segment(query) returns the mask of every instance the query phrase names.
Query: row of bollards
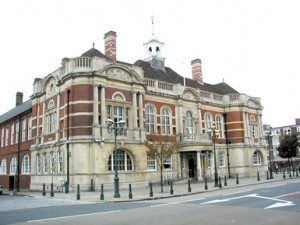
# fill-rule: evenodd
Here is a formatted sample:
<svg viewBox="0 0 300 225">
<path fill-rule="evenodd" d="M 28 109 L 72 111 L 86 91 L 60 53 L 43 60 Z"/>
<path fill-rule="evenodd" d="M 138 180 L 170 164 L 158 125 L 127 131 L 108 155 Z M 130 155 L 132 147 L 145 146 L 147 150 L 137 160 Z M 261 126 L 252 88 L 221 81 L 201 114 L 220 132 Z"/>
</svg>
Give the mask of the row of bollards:
<svg viewBox="0 0 300 225">
<path fill-rule="evenodd" d="M 100 193 L 100 200 L 104 200 L 104 188 L 103 184 L 101 184 Z M 293 170 L 293 174 L 292 176 L 292 171 L 287 171 L 288 174 L 290 178 L 293 176 L 299 177 L 299 174 L 297 169 L 295 173 Z M 129 191 L 128 198 L 132 200 L 133 196 L 131 184 L 129 184 Z M 152 199 L 153 195 L 153 185 L 150 181 L 149 186 L 150 190 L 149 195 Z M 189 193 L 192 192 L 191 181 L 189 178 L 188 181 L 187 186 L 188 184 L 187 190 Z M 80 186 L 78 183 L 77 188 L 77 192 L 76 199 L 80 201 Z M 170 181 L 170 194 L 173 195 L 174 193 L 173 185 L 173 181 Z M 50 197 L 54 197 L 53 183 L 51 183 L 50 190 Z M 220 175 L 218 178 L 218 187 L 222 189 L 222 179 Z M 206 177 L 204 180 L 204 189 L 208 191 L 207 179 Z M 43 187 L 42 194 L 44 196 L 46 196 L 45 183 L 43 183 Z M 227 186 L 227 178 L 228 177 L 224 176 L 224 186 Z M 271 179 L 269 176 L 269 171 L 266 171 L 266 178 L 267 180 Z M 239 177 L 237 173 L 236 175 L 236 183 L 238 186 L 239 182 Z M 68 186 L 65 182 L 65 193 L 68 193 Z M 283 170 L 283 179 L 287 178 L 286 177 L 286 171 Z M 257 181 L 260 181 L 260 175 L 258 171 L 257 174 Z"/>
</svg>

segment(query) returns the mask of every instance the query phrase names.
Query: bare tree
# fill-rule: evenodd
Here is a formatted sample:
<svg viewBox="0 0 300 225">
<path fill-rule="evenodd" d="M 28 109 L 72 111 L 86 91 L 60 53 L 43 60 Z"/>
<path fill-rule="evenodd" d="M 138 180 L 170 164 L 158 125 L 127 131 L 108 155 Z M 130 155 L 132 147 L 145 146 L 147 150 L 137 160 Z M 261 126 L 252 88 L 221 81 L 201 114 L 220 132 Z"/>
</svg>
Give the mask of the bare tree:
<svg viewBox="0 0 300 225">
<path fill-rule="evenodd" d="M 146 147 L 148 148 L 147 155 L 152 158 L 156 160 L 158 167 L 160 171 L 160 176 L 161 192 L 163 192 L 163 175 L 164 163 L 167 157 L 171 156 L 176 153 L 178 152 L 178 144 L 176 141 L 175 143 L 169 142 L 163 139 L 162 136 L 158 136 L 156 141 L 153 142 L 145 141 Z"/>
</svg>

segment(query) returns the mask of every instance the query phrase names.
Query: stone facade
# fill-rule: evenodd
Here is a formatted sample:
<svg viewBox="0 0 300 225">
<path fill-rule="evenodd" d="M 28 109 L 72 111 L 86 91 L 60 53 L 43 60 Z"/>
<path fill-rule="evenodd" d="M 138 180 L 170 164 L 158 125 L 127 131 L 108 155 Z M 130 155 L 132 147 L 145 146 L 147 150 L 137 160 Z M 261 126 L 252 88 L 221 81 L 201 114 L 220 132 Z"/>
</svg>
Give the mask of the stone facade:
<svg viewBox="0 0 300 225">
<path fill-rule="evenodd" d="M 160 173 L 157 163 L 147 156 L 145 141 L 155 142 L 158 137 L 164 137 L 165 142 L 176 143 L 179 147 L 177 153 L 165 158 L 163 178 L 176 180 L 189 178 L 201 181 L 205 177 L 214 177 L 214 157 L 216 157 L 217 169 L 220 176 L 238 174 L 242 176 L 254 175 L 258 171 L 265 172 L 267 168 L 267 151 L 262 126 L 262 107 L 259 99 L 238 92 L 225 83 L 213 85 L 204 82 L 200 59 L 194 60 L 199 68 L 192 68 L 199 74 L 193 80 L 183 77 L 164 65 L 161 48 L 155 48 L 157 53 L 147 52 L 145 61 L 139 60 L 133 64 L 116 61 L 116 32 L 110 31 L 105 36 L 105 55 L 93 47 L 77 58 L 63 58 L 61 67 L 44 77 L 35 79 L 31 98 L 32 104 L 32 134 L 30 151 L 31 161 L 31 176 L 30 189 L 34 190 L 41 189 L 43 183 L 49 184 L 53 181 L 55 188 L 59 189 L 64 182 L 68 181 L 72 190 L 80 183 L 82 189 L 99 189 L 100 184 L 104 184 L 108 188 L 112 187 L 114 180 L 114 161 L 112 155 L 115 148 L 115 135 L 107 130 L 106 120 L 111 119 L 115 122 L 125 120 L 126 133 L 116 136 L 118 155 L 118 169 L 121 187 L 133 183 L 137 185 L 146 185 L 160 180 Z M 207 131 L 214 125 L 220 130 L 220 135 L 215 141 L 215 155 L 212 141 Z M 163 44 L 155 38 L 143 45 L 147 51 Z M 3 156 L 1 148 L 0 161 Z"/>
</svg>

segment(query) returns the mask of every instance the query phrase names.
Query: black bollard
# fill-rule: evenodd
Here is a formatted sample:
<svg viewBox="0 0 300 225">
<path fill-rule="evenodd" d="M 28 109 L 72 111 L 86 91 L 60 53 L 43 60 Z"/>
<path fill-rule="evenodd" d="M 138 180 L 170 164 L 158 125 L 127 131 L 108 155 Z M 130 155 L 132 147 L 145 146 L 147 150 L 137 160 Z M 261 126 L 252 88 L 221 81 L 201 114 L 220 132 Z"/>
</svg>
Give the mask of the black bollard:
<svg viewBox="0 0 300 225">
<path fill-rule="evenodd" d="M 283 179 L 285 179 L 286 178 L 285 171 L 284 169 L 283 171 Z"/>
<path fill-rule="evenodd" d="M 129 199 L 132 199 L 133 195 L 132 194 L 131 184 L 129 184 Z"/>
<path fill-rule="evenodd" d="M 170 194 L 173 195 L 174 194 L 173 185 L 173 181 L 170 181 Z"/>
<path fill-rule="evenodd" d="M 219 188 L 222 188 L 221 177 L 219 175 Z"/>
<path fill-rule="evenodd" d="M 43 183 L 43 187 L 42 196 L 46 196 L 45 183 Z"/>
<path fill-rule="evenodd" d="M 65 192 L 66 194 L 69 193 L 69 185 L 67 181 L 65 183 Z"/>
<path fill-rule="evenodd" d="M 239 184 L 239 181 L 238 174 L 236 174 L 236 184 Z"/>
<path fill-rule="evenodd" d="M 154 197 L 153 196 L 152 183 L 151 182 L 149 183 L 150 189 L 150 197 Z"/>
<path fill-rule="evenodd" d="M 80 185 L 78 183 L 77 188 L 77 200 L 80 200 Z"/>
<path fill-rule="evenodd" d="M 51 187 L 50 196 L 53 197 L 54 197 L 53 183 L 51 183 Z"/>
<path fill-rule="evenodd" d="M 293 177 L 292 176 L 291 174 L 292 174 L 290 169 L 289 174 L 289 178 Z"/>
<path fill-rule="evenodd" d="M 296 170 L 296 177 L 299 177 L 298 170 Z"/>
<path fill-rule="evenodd" d="M 208 190 L 207 179 L 206 177 L 205 180 L 205 190 Z"/>
<path fill-rule="evenodd" d="M 227 186 L 227 179 L 225 174 L 224 181 L 224 186 Z"/>
<path fill-rule="evenodd" d="M 261 181 L 260 180 L 259 170 L 257 173 L 257 181 Z"/>
<path fill-rule="evenodd" d="M 188 181 L 188 192 L 191 192 L 191 184 L 189 178 Z"/>
<path fill-rule="evenodd" d="M 267 170 L 266 174 L 267 176 L 267 180 L 269 180 L 269 174 Z"/>
<path fill-rule="evenodd" d="M 100 200 L 104 200 L 104 191 L 103 184 L 101 184 L 100 198 Z"/>
</svg>

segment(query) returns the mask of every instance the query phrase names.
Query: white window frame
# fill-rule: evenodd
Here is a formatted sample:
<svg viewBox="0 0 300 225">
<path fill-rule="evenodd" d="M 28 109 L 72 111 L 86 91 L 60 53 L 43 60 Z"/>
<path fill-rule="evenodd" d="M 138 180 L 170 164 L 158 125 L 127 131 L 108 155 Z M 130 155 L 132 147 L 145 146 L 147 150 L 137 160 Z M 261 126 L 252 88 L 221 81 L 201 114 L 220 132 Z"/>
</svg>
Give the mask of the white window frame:
<svg viewBox="0 0 300 225">
<path fill-rule="evenodd" d="M 153 156 L 151 156 L 147 155 L 147 170 L 150 171 L 156 171 L 157 169 L 157 161 L 155 157 Z"/>
<path fill-rule="evenodd" d="M 7 174 L 7 162 L 5 158 L 4 157 L 1 161 L 1 173 L 0 174 L 4 174 L 3 175 Z"/>
<path fill-rule="evenodd" d="M 14 145 L 14 139 L 15 131 L 15 127 L 14 129 L 15 124 L 13 123 L 11 126 L 11 145 Z"/>
<path fill-rule="evenodd" d="M 31 140 L 32 138 L 32 117 L 29 117 L 28 120 L 28 140 Z"/>
<path fill-rule="evenodd" d="M 45 152 L 42 156 L 43 168 L 43 174 L 48 174 L 48 164 L 47 155 Z"/>
<path fill-rule="evenodd" d="M 22 122 L 22 142 L 25 142 L 26 140 L 26 119 L 23 119 Z"/>
<path fill-rule="evenodd" d="M 253 165 L 261 165 L 262 161 L 261 160 L 261 155 L 259 151 L 255 151 L 253 154 Z"/>
<path fill-rule="evenodd" d="M 56 173 L 55 160 L 55 155 L 53 151 L 51 151 L 49 157 L 50 155 L 50 172 L 51 174 L 55 174 Z"/>
<path fill-rule="evenodd" d="M 19 142 L 20 129 L 19 120 L 16 124 L 16 142 L 14 143 L 18 144 Z"/>
<path fill-rule="evenodd" d="M 190 140 L 191 142 L 194 138 L 194 134 L 193 119 L 192 113 L 191 111 L 187 111 L 186 114 L 186 128 L 189 142 Z"/>
<path fill-rule="evenodd" d="M 223 117 L 220 115 L 216 115 L 216 120 L 215 118 L 216 124 L 216 129 L 219 130 L 219 137 L 222 138 L 223 136 Z"/>
<path fill-rule="evenodd" d="M 42 158 L 41 160 L 41 155 L 38 153 L 36 156 L 36 166 L 37 174 L 41 174 L 41 164 Z"/>
<path fill-rule="evenodd" d="M 205 125 L 206 133 L 212 126 L 212 115 L 208 113 L 206 113 L 204 117 L 205 121 Z"/>
<path fill-rule="evenodd" d="M 225 153 L 224 152 L 220 152 L 218 156 L 220 157 L 218 157 L 219 161 L 219 167 L 225 167 Z"/>
<path fill-rule="evenodd" d="M 146 133 L 155 133 L 155 110 L 153 106 L 149 105 L 147 105 L 145 111 L 145 115 L 146 119 L 145 117 L 146 125 Z"/>
<path fill-rule="evenodd" d="M 4 147 L 4 143 L 5 133 L 5 128 L 3 127 L 1 131 L 1 147 Z"/>
<path fill-rule="evenodd" d="M 10 127 L 6 126 L 5 133 L 5 146 L 8 146 L 9 134 L 9 128 Z"/>
<path fill-rule="evenodd" d="M 171 116 L 172 114 L 170 110 L 168 108 L 164 107 L 163 109 L 162 107 L 161 114 L 161 134 L 164 135 L 171 135 L 172 116 Z"/>
<path fill-rule="evenodd" d="M 14 156 L 13 156 L 10 163 L 10 173 L 11 175 L 15 175 L 17 172 L 17 158 Z"/>
<path fill-rule="evenodd" d="M 122 149 L 118 149 L 117 152 L 117 161 L 118 171 L 133 171 L 133 169 L 134 167 L 132 158 L 128 152 Z M 113 158 L 114 158 L 115 151 L 113 151 L 113 152 L 110 156 L 108 162 L 108 167 L 109 171 L 114 171 L 115 165 L 114 167 L 114 162 Z"/>
<path fill-rule="evenodd" d="M 163 169 L 166 170 L 172 170 L 172 155 L 170 155 L 166 157 L 163 162 Z"/>
<path fill-rule="evenodd" d="M 30 174 L 31 170 L 30 165 L 30 159 L 29 155 L 26 154 L 26 156 L 25 154 L 22 160 L 22 174 Z"/>
<path fill-rule="evenodd" d="M 57 153 L 57 171 L 59 174 L 63 173 L 63 157 L 62 150 L 58 150 Z"/>
</svg>

